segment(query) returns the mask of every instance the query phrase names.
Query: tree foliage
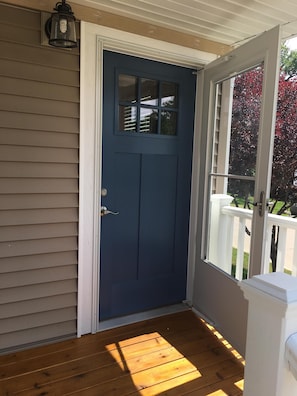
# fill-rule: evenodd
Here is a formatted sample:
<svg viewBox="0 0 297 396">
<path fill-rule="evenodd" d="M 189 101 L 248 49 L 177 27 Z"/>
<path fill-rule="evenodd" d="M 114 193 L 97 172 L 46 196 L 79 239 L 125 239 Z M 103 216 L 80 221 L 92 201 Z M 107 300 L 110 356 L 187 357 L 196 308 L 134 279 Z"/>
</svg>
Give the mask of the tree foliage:
<svg viewBox="0 0 297 396">
<path fill-rule="evenodd" d="M 292 205 L 297 203 L 297 182 L 297 175 L 297 51 L 290 51 L 286 46 L 282 46 L 281 55 L 281 65 L 278 94 L 273 159 L 270 197 L 273 203 L 269 211 L 275 210 L 277 202 L 283 202 L 278 207 L 277 214 L 284 214 Z M 254 176 L 256 169 L 256 156 L 262 96 L 263 68 L 257 67 L 236 77 L 234 85 L 230 148 L 229 173 L 244 176 Z M 230 180 L 228 188 L 231 195 L 243 197 L 248 207 L 250 198 L 253 194 L 254 182 L 248 181 Z M 278 228 L 274 226 L 272 231 L 271 252 L 272 267 L 275 271 L 276 265 L 278 242 Z"/>
<path fill-rule="evenodd" d="M 296 77 L 297 73 L 297 52 L 296 50 L 292 50 L 290 51 L 288 47 L 284 44 L 281 47 L 281 61 L 280 59 L 281 67 L 281 74 L 283 74 L 284 75 L 286 80 Z"/>
<path fill-rule="evenodd" d="M 257 68 L 237 76 L 234 83 L 232 116 L 229 161 L 229 173 L 244 176 L 254 176 L 256 168 L 257 145 L 261 106 L 262 87 L 263 71 L 261 66 Z M 249 195 L 253 195 L 253 183 L 236 179 L 231 179 L 229 183 L 229 191 L 234 195 L 244 198 L 247 203 Z"/>
<path fill-rule="evenodd" d="M 297 168 L 297 51 L 293 51 L 293 57 L 286 46 L 282 46 L 281 67 L 279 83 L 276 119 L 271 187 L 271 197 L 275 202 L 280 201 L 285 203 L 279 210 L 281 214 L 297 201 L 297 189 L 294 185 L 294 175 Z M 259 66 L 236 77 L 234 86 L 230 152 L 229 173 L 245 176 L 254 176 L 256 167 L 256 156 L 262 96 L 263 68 Z M 229 190 L 232 194 L 248 199 L 248 195 L 253 195 L 253 187 L 251 183 L 246 183 L 230 181 Z M 296 63 L 295 67 L 292 59 Z"/>
<path fill-rule="evenodd" d="M 297 79 L 287 79 L 283 73 L 280 76 L 276 120 L 276 124 L 274 142 L 274 149 L 271 186 L 271 197 L 277 201 L 283 201 L 288 207 L 297 201 L 297 190 L 294 186 L 294 175 L 297 168 Z"/>
</svg>

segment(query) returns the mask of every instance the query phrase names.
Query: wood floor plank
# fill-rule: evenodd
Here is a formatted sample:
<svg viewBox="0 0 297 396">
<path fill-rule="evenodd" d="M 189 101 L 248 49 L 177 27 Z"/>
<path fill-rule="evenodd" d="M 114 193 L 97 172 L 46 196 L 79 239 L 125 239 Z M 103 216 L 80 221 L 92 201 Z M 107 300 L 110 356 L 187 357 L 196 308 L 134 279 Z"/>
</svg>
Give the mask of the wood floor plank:
<svg viewBox="0 0 297 396">
<path fill-rule="evenodd" d="M 213 337 L 208 337 L 208 343 L 206 338 L 196 340 L 191 342 L 186 342 L 184 338 L 182 343 L 173 346 L 161 336 L 150 340 L 150 334 L 148 334 L 149 341 L 144 339 L 140 344 L 137 336 L 135 344 L 127 343 L 123 343 L 122 349 L 114 343 L 108 346 L 110 350 L 82 359 L 49 368 L 35 374 L 31 374 L 22 377 L 22 381 L 17 382 L 13 381 L 10 382 L 10 390 L 27 390 L 24 395 L 31 392 L 31 394 L 38 394 L 37 390 L 31 391 L 32 384 L 40 390 L 47 392 L 51 389 L 56 386 L 62 387 L 61 383 L 56 381 L 69 381 L 69 370 L 71 373 L 70 382 L 73 383 L 72 377 L 87 375 L 88 371 L 98 370 L 96 377 L 96 383 L 103 383 L 106 379 L 106 372 L 113 370 L 116 375 L 116 370 L 120 367 L 122 371 L 132 374 L 140 370 L 143 370 L 164 364 L 164 363 L 182 358 L 183 354 L 178 351 L 178 345 L 183 351 L 188 350 L 189 354 L 194 352 L 205 353 L 212 358 L 213 352 L 207 352 L 206 350 L 209 346 L 211 341 L 213 341 Z M 205 360 L 203 353 L 200 358 Z M 115 368 L 110 365 L 114 362 Z M 9 384 L 5 385 L 8 389 Z"/>
<path fill-rule="evenodd" d="M 83 356 L 90 357 L 95 354 L 106 351 L 106 345 L 105 340 L 95 339 L 89 338 L 88 343 L 76 346 L 65 350 L 63 347 L 61 351 L 58 347 L 55 352 L 54 352 L 25 360 L 21 360 L 18 364 L 9 364 L 1 368 L 1 373 L 0 375 L 1 379 L 14 377 L 18 375 L 22 375 L 27 372 L 27 373 L 31 373 L 39 369 L 41 362 L 44 368 L 50 367 L 58 365 L 71 361 L 79 359 Z M 158 334 L 151 334 L 150 337 L 154 339 Z"/>
<path fill-rule="evenodd" d="M 178 313 L 143 321 L 133 324 L 133 326 L 129 325 L 122 326 L 118 328 L 108 330 L 96 334 L 86 335 L 81 338 L 58 342 L 56 343 L 30 349 L 0 356 L 0 367 L 6 366 L 10 364 L 15 364 L 23 360 L 24 361 L 44 356 L 52 353 L 56 353 L 57 349 L 61 350 L 70 350 L 74 348 L 80 347 L 85 344 L 89 344 L 91 338 L 95 342 L 98 340 L 103 342 L 104 344 L 109 343 L 114 341 L 131 337 L 135 334 L 147 331 L 151 333 L 156 326 L 162 331 L 167 331 L 171 329 L 173 323 L 178 331 L 190 329 L 191 324 L 191 311 L 184 311 Z"/>
<path fill-rule="evenodd" d="M 239 381 L 242 376 L 243 375 L 238 374 L 236 375 L 231 377 L 226 380 L 215 383 L 207 386 L 200 389 L 197 389 L 188 393 L 187 393 L 182 396 L 206 396 L 204 395 L 211 396 L 242 396 L 243 393 L 241 389 L 234 384 L 238 381 Z"/>
<path fill-rule="evenodd" d="M 174 396 L 175 395 L 171 392 L 175 392 L 175 394 L 182 395 L 182 390 L 186 383 L 187 385 L 188 383 L 189 389 L 192 389 L 192 384 L 201 377 L 200 373 L 198 371 L 194 371 L 177 377 L 171 378 L 167 381 L 162 382 L 154 385 L 148 388 L 136 391 L 135 393 L 131 394 L 131 396 L 140 396 L 138 395 L 145 396 L 166 395 L 170 395 Z M 84 396 L 95 396 L 94 394 L 86 395 Z"/>
<path fill-rule="evenodd" d="M 136 337 L 122 342 L 107 345 L 105 351 L 94 354 L 94 349 L 92 350 L 93 354 L 79 359 L 69 360 L 57 365 L 45 368 L 34 373 L 29 371 L 28 375 L 23 375 L 21 380 L 16 382 L 14 378 L 6 382 L 6 388 L 15 391 L 30 389 L 33 384 L 39 388 L 52 382 L 69 377 L 69 370 L 72 376 L 79 375 L 91 370 L 97 369 L 115 362 L 119 366 L 124 370 L 126 365 L 130 372 L 134 372 L 141 367 L 142 369 L 163 363 L 168 359 L 175 360 L 183 355 L 174 348 L 180 348 L 185 353 L 203 352 L 212 347 L 214 341 L 214 337 L 210 335 L 204 338 L 198 338 L 194 332 L 191 337 L 180 337 L 176 334 L 171 340 L 172 344 L 159 335 L 159 333 L 150 333 L 140 337 Z M 171 347 L 173 343 L 175 347 Z M 160 361 L 158 364 L 158 357 Z"/>
<path fill-rule="evenodd" d="M 216 382 L 221 381 L 228 376 L 232 375 L 236 370 L 242 374 L 242 365 L 228 353 L 217 354 L 217 352 L 207 351 L 206 353 L 196 354 L 191 357 L 183 358 L 174 361 L 169 364 L 156 365 L 149 369 L 129 373 L 137 392 L 147 395 L 143 390 L 153 386 L 157 388 L 156 384 L 162 384 L 167 381 L 180 377 L 185 374 L 194 373 L 196 378 L 201 378 L 199 384 L 195 384 L 195 388 L 199 388 L 207 386 L 212 382 Z M 122 378 L 109 383 L 102 384 L 98 382 L 98 385 L 94 385 L 93 389 L 80 390 L 78 394 L 85 395 L 103 395 L 111 393 L 118 396 L 123 395 L 123 386 L 126 386 L 126 379 Z M 180 388 L 174 395 L 178 396 L 182 394 Z M 214 356 L 216 356 L 216 365 L 210 365 L 213 361 Z M 193 389 L 193 384 L 189 384 L 190 390 Z M 131 392 L 131 387 L 129 387 L 127 392 Z M 198 360 L 200 363 L 196 364 Z M 219 361 L 217 358 L 219 355 Z"/>
<path fill-rule="evenodd" d="M 88 336 L 87 342 L 70 346 L 66 349 L 61 343 L 62 350 L 57 346 L 55 351 L 50 353 L 38 356 L 20 360 L 13 364 L 11 363 L 6 365 L 1 368 L 0 380 L 5 379 L 13 378 L 19 375 L 24 375 L 24 373 L 32 373 L 40 367 L 40 360 L 44 368 L 46 368 L 62 364 L 66 361 L 70 361 L 78 359 L 84 356 L 92 356 L 94 353 L 103 352 L 108 349 L 116 348 L 116 342 L 106 345 L 106 341 L 110 341 L 110 339 L 103 338 L 98 340 L 97 333 L 94 337 Z M 195 339 L 208 336 L 209 338 L 209 333 L 193 328 L 189 331 L 174 332 L 170 333 L 167 329 L 165 333 L 170 341 L 176 344 L 181 343 L 186 336 L 189 339 Z M 122 340 L 123 335 L 116 341 L 123 346 L 133 344 L 141 343 L 142 340 L 154 340 L 158 337 L 163 341 L 165 337 L 161 337 L 159 332 L 154 332 L 150 333 L 146 332 L 144 335 L 136 335 L 134 338 L 135 332 L 129 334 L 129 338 Z M 85 341 L 82 337 L 80 341 Z M 161 346 L 161 341 L 159 341 L 159 345 Z M 145 330 L 147 331 L 150 329 L 146 328 Z"/>
<path fill-rule="evenodd" d="M 129 325 L 76 339 L 0 357 L 0 388 L 5 396 L 16 395 L 23 396 L 64 395 L 101 396 L 122 396 L 131 395 L 135 396 L 168 395 L 172 396 L 193 395 L 242 395 L 242 389 L 233 381 L 243 381 L 243 365 L 205 324 L 190 311 L 187 311 Z"/>
<path fill-rule="evenodd" d="M 197 369 L 185 358 L 169 363 L 166 363 L 161 366 L 152 368 L 135 374 L 135 375 L 124 378 L 118 378 L 115 380 L 99 384 L 91 388 L 83 390 L 75 391 L 69 394 L 73 395 L 78 394 L 82 396 L 96 396 L 100 395 L 109 396 L 124 396 L 132 394 L 130 393 L 141 394 L 139 391 L 153 385 L 157 382 L 164 382 L 170 377 L 176 377 L 191 373 L 197 373 Z"/>
<path fill-rule="evenodd" d="M 77 339 L 69 340 L 51 345 L 34 348 L 16 353 L 0 356 L 0 365 L 1 371 L 0 378 L 5 378 L 6 375 L 4 369 L 8 369 L 9 365 L 13 366 L 22 361 L 26 362 L 26 366 L 28 361 L 41 358 L 46 359 L 47 356 L 54 355 L 58 360 L 59 356 L 57 353 L 64 353 L 62 358 L 74 351 L 81 350 L 83 354 L 85 352 L 81 349 L 85 347 L 91 349 L 93 348 L 92 343 L 97 343 L 98 348 L 100 344 L 103 348 L 106 344 L 131 338 L 138 334 L 152 333 L 157 328 L 159 332 L 173 334 L 189 330 L 193 330 L 193 322 L 191 322 L 191 311 L 186 311 L 181 313 L 166 315 L 167 321 L 162 317 L 144 321 L 130 325 L 122 326 L 119 331 L 119 328 L 109 330 L 93 335 L 87 335 Z M 207 330 L 199 327 L 196 328 L 197 335 L 207 334 Z M 12 375 L 17 375 L 16 373 L 12 372 Z"/>
<path fill-rule="evenodd" d="M 181 396 L 186 395 L 190 392 L 194 392 L 195 395 L 201 389 L 209 388 L 209 384 L 213 385 L 213 389 L 217 389 L 225 380 L 227 384 L 231 380 L 232 382 L 237 369 L 237 373 L 242 379 L 242 370 L 238 364 L 235 368 L 236 362 L 228 360 L 218 366 L 217 364 L 210 366 L 205 370 L 199 371 L 199 377 L 196 373 L 192 373 L 192 379 L 189 375 L 173 378 L 142 390 L 130 396 L 135 396 L 139 394 L 142 396 L 167 395 L 174 396 Z"/>
</svg>

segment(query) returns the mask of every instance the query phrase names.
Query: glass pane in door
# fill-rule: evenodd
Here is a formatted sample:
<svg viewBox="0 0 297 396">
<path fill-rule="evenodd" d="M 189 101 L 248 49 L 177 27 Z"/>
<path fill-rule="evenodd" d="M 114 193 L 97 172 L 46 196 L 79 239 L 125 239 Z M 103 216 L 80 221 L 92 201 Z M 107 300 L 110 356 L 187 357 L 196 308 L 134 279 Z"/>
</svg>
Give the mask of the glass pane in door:
<svg viewBox="0 0 297 396">
<path fill-rule="evenodd" d="M 267 238 L 265 248 L 265 256 L 263 272 L 265 273 L 278 271 L 297 276 L 297 153 L 296 149 L 297 145 L 297 114 L 296 110 L 297 106 L 297 84 L 296 77 L 291 77 L 282 70 L 281 70 L 278 89 L 278 100 L 276 116 L 276 123 L 274 139 L 274 145 L 270 194 L 266 231 Z"/>
<path fill-rule="evenodd" d="M 182 106 L 179 102 L 179 93 L 178 84 L 174 82 L 159 80 L 124 74 L 119 74 L 117 81 L 117 94 L 118 106 L 117 129 L 119 133 L 127 132 L 127 135 L 137 134 L 147 136 L 147 135 L 176 136 L 177 134 L 179 115 L 179 106 Z"/>
<path fill-rule="evenodd" d="M 257 155 L 257 146 L 261 113 L 263 73 L 263 66 L 260 65 L 252 69 L 241 73 L 236 76 L 218 83 L 215 90 L 216 100 L 215 117 L 213 123 L 212 162 L 211 169 L 209 173 L 209 212 L 206 257 L 208 261 L 233 277 L 240 280 L 247 277 L 249 268 L 251 234 L 252 226 L 252 218 L 254 203 L 254 195 Z"/>
</svg>

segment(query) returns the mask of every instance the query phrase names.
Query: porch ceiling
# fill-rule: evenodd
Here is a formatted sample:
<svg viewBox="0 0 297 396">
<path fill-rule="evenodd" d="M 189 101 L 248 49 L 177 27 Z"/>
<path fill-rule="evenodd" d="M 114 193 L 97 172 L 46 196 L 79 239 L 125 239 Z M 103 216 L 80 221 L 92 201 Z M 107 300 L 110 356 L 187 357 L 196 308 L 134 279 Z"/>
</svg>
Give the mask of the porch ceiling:
<svg viewBox="0 0 297 396">
<path fill-rule="evenodd" d="M 297 4 L 295 0 L 172 0 L 72 0 L 71 2 L 119 15 L 132 18 L 158 26 L 165 27 L 217 42 L 233 46 L 240 45 L 245 41 L 279 24 L 283 26 L 283 38 L 288 38 L 297 34 Z"/>
</svg>

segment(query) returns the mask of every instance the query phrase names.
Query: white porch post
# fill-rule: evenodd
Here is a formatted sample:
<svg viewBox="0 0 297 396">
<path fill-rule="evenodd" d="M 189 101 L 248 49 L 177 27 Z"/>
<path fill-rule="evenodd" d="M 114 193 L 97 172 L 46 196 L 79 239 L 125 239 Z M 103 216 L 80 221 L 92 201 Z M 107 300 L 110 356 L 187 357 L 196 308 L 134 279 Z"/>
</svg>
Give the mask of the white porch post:
<svg viewBox="0 0 297 396">
<path fill-rule="evenodd" d="M 231 249 L 229 245 L 232 240 L 228 242 L 228 238 L 230 238 L 230 234 L 227 225 L 228 216 L 222 213 L 222 208 L 225 206 L 229 206 L 233 199 L 230 195 L 222 194 L 212 194 L 210 201 L 210 224 L 209 247 L 208 257 L 209 261 L 228 273 L 230 273 L 231 267 L 231 260 L 228 261 L 227 254 Z"/>
<path fill-rule="evenodd" d="M 247 280 L 242 281 L 239 285 L 243 291 L 245 298 L 249 301 L 246 353 L 244 396 L 288 396 L 297 395 L 297 381 L 290 370 L 286 352 L 286 341 L 293 334 L 297 332 L 297 278 L 281 273 L 270 273 L 272 274 L 259 275 Z"/>
</svg>

